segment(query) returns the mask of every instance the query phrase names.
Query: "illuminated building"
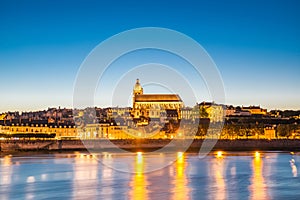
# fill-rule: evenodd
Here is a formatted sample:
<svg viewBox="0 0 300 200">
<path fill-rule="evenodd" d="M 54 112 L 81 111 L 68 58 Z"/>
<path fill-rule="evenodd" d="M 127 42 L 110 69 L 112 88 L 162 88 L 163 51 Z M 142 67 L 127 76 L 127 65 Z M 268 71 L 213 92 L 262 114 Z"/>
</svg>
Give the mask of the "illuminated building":
<svg viewBox="0 0 300 200">
<path fill-rule="evenodd" d="M 220 104 L 216 104 L 213 102 L 200 102 L 202 103 L 198 104 L 200 111 L 200 118 L 201 117 L 208 117 L 210 120 L 210 122 L 222 122 L 224 120 L 225 110 L 225 106 Z M 202 115 L 204 111 L 205 111 L 207 115 L 208 116 L 201 116 Z"/>
<path fill-rule="evenodd" d="M 16 124 L 11 124 L 13 125 L 6 126 L 0 125 L 0 133 L 9 135 L 20 138 L 34 137 L 35 134 L 38 137 L 43 137 L 48 134 L 53 134 L 57 139 L 70 138 L 78 138 L 77 129 L 73 124 L 73 126 L 69 125 L 58 125 L 38 124 L 20 124 L 22 125 Z M 41 135 L 43 134 L 44 136 Z"/>
<path fill-rule="evenodd" d="M 259 106 L 252 106 L 246 107 L 242 106 L 242 110 L 247 111 L 248 111 L 252 114 L 250 115 L 266 115 L 267 113 L 267 109 L 264 109 Z"/>
<path fill-rule="evenodd" d="M 268 125 L 264 127 L 264 133 L 265 139 L 275 139 L 276 137 L 276 133 L 275 126 L 271 125 Z"/>
<path fill-rule="evenodd" d="M 133 105 L 131 113 L 134 119 L 141 124 L 145 123 L 146 125 L 150 119 L 153 120 L 174 119 L 175 120 L 181 119 L 181 110 L 183 106 L 183 102 L 178 94 L 144 94 L 143 89 L 138 78 L 133 89 Z"/>
</svg>

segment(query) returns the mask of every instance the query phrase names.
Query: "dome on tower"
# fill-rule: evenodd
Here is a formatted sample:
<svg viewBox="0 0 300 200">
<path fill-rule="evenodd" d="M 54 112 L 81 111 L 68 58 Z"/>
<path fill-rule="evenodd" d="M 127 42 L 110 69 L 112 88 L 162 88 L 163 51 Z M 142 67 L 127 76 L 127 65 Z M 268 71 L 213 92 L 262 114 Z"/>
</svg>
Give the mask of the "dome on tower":
<svg viewBox="0 0 300 200">
<path fill-rule="evenodd" d="M 140 85 L 139 79 L 137 79 L 135 84 L 134 89 L 135 91 L 139 91 L 142 90 L 141 83 Z"/>
</svg>

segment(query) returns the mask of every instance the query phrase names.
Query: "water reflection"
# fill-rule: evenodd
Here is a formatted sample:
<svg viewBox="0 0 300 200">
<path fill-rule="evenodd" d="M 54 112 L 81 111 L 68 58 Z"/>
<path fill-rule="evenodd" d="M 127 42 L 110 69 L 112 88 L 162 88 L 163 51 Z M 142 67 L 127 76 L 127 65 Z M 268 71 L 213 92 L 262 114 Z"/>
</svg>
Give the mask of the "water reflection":
<svg viewBox="0 0 300 200">
<path fill-rule="evenodd" d="M 207 165 L 209 169 L 208 168 L 209 173 L 209 177 L 210 177 L 212 182 L 211 186 L 213 187 L 213 191 L 216 191 L 210 193 L 211 197 L 211 199 L 226 199 L 227 196 L 226 185 L 224 178 L 225 166 L 225 161 L 223 156 L 223 152 L 217 152 L 216 158 L 215 158 Z"/>
<path fill-rule="evenodd" d="M 216 153 L 203 159 L 198 159 L 197 155 L 180 152 L 171 156 L 177 156 L 177 160 L 169 166 L 155 172 L 147 173 L 144 172 L 160 159 L 168 160 L 167 154 L 160 155 L 145 153 L 112 154 L 106 153 L 99 155 L 99 161 L 87 154 L 78 153 L 69 155 L 62 154 L 25 157 L 15 157 L 7 156 L 0 158 L 0 200 L 13 199 L 190 199 L 248 199 L 248 198 L 257 200 L 274 198 L 283 199 L 297 199 L 300 195 L 300 183 L 298 178 L 291 178 L 293 169 L 299 162 L 299 155 L 292 156 L 282 153 L 276 154 L 272 153 L 252 152 L 251 156 L 239 153 L 234 155 L 229 152 Z M 120 164 L 129 165 L 128 169 L 133 169 L 134 173 L 117 172 L 113 167 Z M 108 163 L 109 168 L 101 162 Z"/>
<path fill-rule="evenodd" d="M 298 176 L 296 163 L 294 157 L 294 152 L 290 152 L 291 156 L 292 154 L 292 159 L 290 160 L 290 164 L 292 171 L 292 173 L 293 177 L 297 177 Z"/>
<path fill-rule="evenodd" d="M 31 181 L 33 182 L 28 182 L 27 183 L 25 189 L 25 195 L 26 193 L 25 199 L 28 200 L 35 199 L 35 192 L 34 177 L 32 176 L 29 177 L 28 176 L 27 181 L 28 181 L 28 177 L 29 179 Z"/>
<path fill-rule="evenodd" d="M 13 158 L 9 155 L 6 156 L 5 155 L 1 163 L 1 164 L 3 168 L 1 170 L 1 174 L 0 181 L 1 179 L 0 185 L 7 185 L 11 183 L 12 167 L 12 162 L 11 158 Z"/>
<path fill-rule="evenodd" d="M 292 171 L 293 177 L 297 177 L 297 168 L 295 162 L 296 161 L 292 158 L 290 161 L 290 165 L 292 169 Z"/>
<path fill-rule="evenodd" d="M 252 173 L 251 184 L 249 187 L 250 195 L 250 199 L 256 200 L 261 199 L 269 199 L 269 197 L 267 191 L 267 187 L 264 179 L 263 168 L 263 161 L 259 153 L 256 152 L 254 158 L 252 162 Z"/>
<path fill-rule="evenodd" d="M 100 196 L 102 196 L 106 198 L 104 199 L 111 199 L 113 198 L 112 195 L 114 191 L 112 186 L 113 184 L 113 176 L 114 172 L 112 168 L 106 166 L 107 163 L 110 166 L 112 166 L 113 159 L 111 154 L 107 152 L 103 152 L 103 156 L 99 156 L 98 159 L 102 159 L 102 162 L 106 164 L 99 165 L 101 168 L 101 174 L 100 178 L 101 184 L 101 188 L 99 188 L 99 190 Z"/>
<path fill-rule="evenodd" d="M 185 173 L 185 169 L 187 165 L 187 164 L 185 161 L 184 153 L 180 152 L 177 153 L 176 168 L 176 173 L 174 179 L 174 186 L 173 199 L 189 199 L 189 190 L 187 186 L 187 181 Z"/>
<path fill-rule="evenodd" d="M 73 172 L 74 170 L 73 185 L 73 198 L 76 199 L 87 199 L 87 198 L 96 196 L 98 191 L 97 187 L 98 183 L 97 176 L 98 167 L 98 163 L 96 159 L 94 159 L 92 155 L 88 155 L 79 153 L 77 153 L 74 159 Z"/>
<path fill-rule="evenodd" d="M 130 198 L 133 199 L 148 199 L 148 193 L 146 188 L 148 184 L 144 173 L 145 164 L 144 157 L 142 153 L 143 152 L 137 152 L 135 159 L 134 170 L 134 172 L 132 180 L 130 184 L 131 186 Z"/>
<path fill-rule="evenodd" d="M 5 156 L 4 156 L 0 163 L 1 167 L 0 168 L 0 193 L 1 199 L 6 200 L 6 199 L 10 199 L 9 197 L 10 189 L 9 185 L 11 184 L 12 180 L 13 169 L 12 164 L 12 157 L 9 155 Z"/>
</svg>

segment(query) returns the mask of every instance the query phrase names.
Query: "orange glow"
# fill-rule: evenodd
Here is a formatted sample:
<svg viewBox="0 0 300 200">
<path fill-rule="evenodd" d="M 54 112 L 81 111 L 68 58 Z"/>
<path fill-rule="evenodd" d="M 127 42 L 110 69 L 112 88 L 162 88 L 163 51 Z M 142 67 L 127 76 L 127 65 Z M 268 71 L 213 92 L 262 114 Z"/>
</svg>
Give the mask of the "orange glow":
<svg viewBox="0 0 300 200">
<path fill-rule="evenodd" d="M 146 187 L 147 185 L 147 181 L 145 180 L 144 171 L 144 160 L 142 152 L 137 152 L 135 166 L 134 164 L 135 173 L 131 182 L 131 194 L 130 194 L 132 199 L 148 199 Z"/>
<path fill-rule="evenodd" d="M 12 156 L 11 155 L 7 155 L 5 156 L 4 157 L 4 163 L 3 161 L 4 166 L 11 166 L 12 165 L 12 161 L 11 160 Z"/>
<path fill-rule="evenodd" d="M 188 190 L 186 177 L 184 172 L 185 170 L 186 165 L 183 152 L 177 152 L 176 169 L 176 175 L 174 179 L 174 184 L 175 188 L 174 191 L 174 195 L 173 199 L 188 199 L 189 197 L 189 192 Z"/>
<path fill-rule="evenodd" d="M 226 183 L 224 178 L 225 168 L 225 161 L 224 159 L 220 159 L 218 158 L 222 158 L 223 152 L 221 151 L 219 151 L 216 157 L 211 164 L 207 165 L 211 181 L 212 181 L 212 183 L 216 188 L 216 192 L 213 192 L 209 194 L 212 195 L 208 198 L 211 199 L 227 199 L 227 192 Z"/>
<path fill-rule="evenodd" d="M 218 157 L 216 158 L 222 158 L 223 156 L 223 152 L 222 151 L 218 151 L 216 156 Z"/>
<path fill-rule="evenodd" d="M 178 152 L 177 154 L 176 169 L 177 173 L 177 177 L 182 177 L 184 172 L 184 156 L 183 152 Z"/>
<path fill-rule="evenodd" d="M 256 200 L 259 199 L 269 199 L 267 192 L 267 189 L 264 178 L 263 173 L 262 166 L 263 168 L 263 161 L 260 156 L 259 152 L 256 152 L 255 154 L 255 158 L 252 163 L 253 175 L 251 179 L 252 184 L 249 187 L 251 194 L 250 199 Z"/>
<path fill-rule="evenodd" d="M 12 183 L 11 182 L 13 172 L 13 168 L 11 167 L 12 163 L 12 159 L 11 155 L 6 155 L 5 157 L 4 155 L 3 162 L 3 166 L 4 170 L 0 177 L 0 183 L 4 184 L 4 185 Z"/>
<path fill-rule="evenodd" d="M 255 153 L 255 158 L 260 158 L 260 154 L 257 150 Z"/>
<path fill-rule="evenodd" d="M 184 153 L 182 152 L 178 152 L 177 155 L 177 163 L 180 162 L 178 163 L 183 163 L 184 161 Z"/>
</svg>

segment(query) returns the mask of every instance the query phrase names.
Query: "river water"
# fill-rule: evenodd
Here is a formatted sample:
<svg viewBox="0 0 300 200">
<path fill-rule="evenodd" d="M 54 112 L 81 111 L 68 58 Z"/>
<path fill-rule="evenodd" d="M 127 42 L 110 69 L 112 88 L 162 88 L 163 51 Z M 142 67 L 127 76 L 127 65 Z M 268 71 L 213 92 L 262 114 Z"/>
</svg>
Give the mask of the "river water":
<svg viewBox="0 0 300 200">
<path fill-rule="evenodd" d="M 85 153 L 76 152 L 70 153 L 23 155 L 5 155 L 0 158 L 0 200 L 13 199 L 103 199 L 221 199 L 300 199 L 300 181 L 299 172 L 296 165 L 300 166 L 300 154 L 277 152 L 249 152 L 243 153 L 221 152 L 215 152 L 201 159 L 197 154 L 177 152 L 177 157 L 174 161 L 166 159 L 169 155 L 165 154 L 139 153 L 111 154 L 106 152 L 98 156 Z M 154 168 L 159 160 L 167 160 L 168 164 L 160 169 Z"/>
</svg>

